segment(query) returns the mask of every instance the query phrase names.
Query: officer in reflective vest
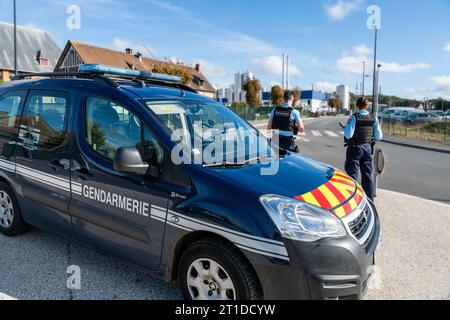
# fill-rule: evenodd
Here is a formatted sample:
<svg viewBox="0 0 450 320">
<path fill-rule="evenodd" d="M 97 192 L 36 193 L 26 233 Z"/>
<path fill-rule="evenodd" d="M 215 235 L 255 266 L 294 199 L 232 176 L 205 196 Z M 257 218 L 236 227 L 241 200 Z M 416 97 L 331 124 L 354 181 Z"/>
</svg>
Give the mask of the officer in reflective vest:
<svg viewBox="0 0 450 320">
<path fill-rule="evenodd" d="M 291 91 L 287 91 L 284 95 L 284 104 L 274 109 L 269 117 L 268 130 L 274 130 L 274 133 L 279 140 L 279 148 L 291 151 L 298 152 L 298 147 L 296 149 L 294 137 L 299 133 L 304 133 L 304 125 L 299 111 L 292 108 L 295 98 L 295 94 Z"/>
<path fill-rule="evenodd" d="M 383 136 L 379 121 L 368 112 L 368 100 L 362 97 L 358 99 L 357 104 L 358 110 L 349 119 L 347 124 L 344 129 L 344 133 L 348 147 L 347 152 L 347 158 L 345 168 L 347 174 L 357 181 L 361 171 L 362 181 L 362 186 L 368 198 L 373 201 L 375 193 L 374 191 L 373 162 L 373 151 L 376 141 L 381 141 Z"/>
</svg>

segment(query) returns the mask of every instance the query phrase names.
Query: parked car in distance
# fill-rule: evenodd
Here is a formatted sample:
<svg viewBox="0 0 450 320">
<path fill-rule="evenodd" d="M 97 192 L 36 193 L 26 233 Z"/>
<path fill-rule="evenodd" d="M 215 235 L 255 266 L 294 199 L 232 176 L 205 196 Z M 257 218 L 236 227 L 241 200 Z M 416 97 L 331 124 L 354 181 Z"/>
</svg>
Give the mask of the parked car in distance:
<svg viewBox="0 0 450 320">
<path fill-rule="evenodd" d="M 406 107 L 392 107 L 394 108 L 389 108 L 385 110 L 384 111 L 382 114 L 382 118 L 385 119 L 390 119 L 395 115 L 402 112 L 407 111 L 414 111 L 417 109 Z"/>
<path fill-rule="evenodd" d="M 424 111 L 415 109 L 411 109 L 413 110 L 406 110 L 400 111 L 389 117 L 387 118 L 390 120 L 396 122 L 402 122 L 406 121 L 408 116 L 410 115 L 417 114 L 426 114 Z"/>
<path fill-rule="evenodd" d="M 409 113 L 403 121 L 405 123 L 409 125 L 416 125 L 432 123 L 437 122 L 441 122 L 443 118 L 440 116 L 435 114 L 423 113 Z"/>
<path fill-rule="evenodd" d="M 427 112 L 430 114 L 432 114 L 437 115 L 441 117 L 444 117 L 446 113 L 444 112 L 446 111 L 440 110 L 432 110 Z"/>
<path fill-rule="evenodd" d="M 448 120 L 449 118 L 450 120 L 450 111 L 449 109 L 445 115 L 444 114 L 444 119 Z"/>
</svg>

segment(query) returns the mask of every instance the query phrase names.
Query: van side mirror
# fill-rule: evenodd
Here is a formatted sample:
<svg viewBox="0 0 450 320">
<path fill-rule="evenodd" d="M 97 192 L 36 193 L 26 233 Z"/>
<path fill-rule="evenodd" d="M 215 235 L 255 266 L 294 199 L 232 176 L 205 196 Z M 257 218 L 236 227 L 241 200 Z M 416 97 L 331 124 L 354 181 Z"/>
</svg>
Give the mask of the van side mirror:
<svg viewBox="0 0 450 320">
<path fill-rule="evenodd" d="M 124 173 L 137 174 L 142 175 L 146 173 L 149 168 L 148 164 L 143 162 L 142 157 L 138 149 L 131 147 L 123 147 L 118 149 L 115 156 L 113 164 L 114 169 L 119 172 Z"/>
</svg>

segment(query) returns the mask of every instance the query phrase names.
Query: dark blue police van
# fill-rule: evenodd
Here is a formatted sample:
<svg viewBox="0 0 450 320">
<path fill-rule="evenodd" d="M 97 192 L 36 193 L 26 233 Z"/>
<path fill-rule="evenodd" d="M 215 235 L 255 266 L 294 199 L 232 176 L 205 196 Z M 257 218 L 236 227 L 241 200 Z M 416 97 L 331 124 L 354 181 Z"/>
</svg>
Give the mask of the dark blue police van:
<svg viewBox="0 0 450 320">
<path fill-rule="evenodd" d="M 364 296 L 371 276 L 380 235 L 380 226 L 375 206 L 366 197 L 357 183 L 338 170 L 299 155 L 274 149 L 252 126 L 223 106 L 183 85 L 178 77 L 93 65 L 81 65 L 79 73 L 20 75 L 0 88 L 0 232 L 7 236 L 16 236 L 26 231 L 29 225 L 53 232 L 101 252 L 118 258 L 168 282 L 177 281 L 186 299 L 201 300 L 319 299 L 359 299 Z M 237 153 L 226 154 L 227 161 L 173 161 L 178 156 L 195 160 L 214 143 L 230 140 L 235 147 L 241 138 L 243 160 L 238 160 Z M 278 168 L 276 174 L 260 174 L 269 163 L 267 159 Z M 242 134 L 255 138 L 259 148 L 250 148 Z M 197 146 L 187 151 L 176 148 L 187 141 Z M 214 159 L 224 159 L 225 152 L 216 150 Z"/>
</svg>

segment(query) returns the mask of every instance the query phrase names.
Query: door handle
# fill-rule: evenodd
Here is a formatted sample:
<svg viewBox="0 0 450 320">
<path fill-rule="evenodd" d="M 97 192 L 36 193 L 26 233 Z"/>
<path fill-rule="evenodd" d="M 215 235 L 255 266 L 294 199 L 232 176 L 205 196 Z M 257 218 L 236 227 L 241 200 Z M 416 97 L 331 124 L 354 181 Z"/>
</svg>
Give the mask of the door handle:
<svg viewBox="0 0 450 320">
<path fill-rule="evenodd" d="M 54 171 L 58 171 L 62 169 L 65 169 L 65 166 L 59 161 L 61 160 L 52 160 L 50 164 L 51 164 L 52 168 Z"/>
</svg>

